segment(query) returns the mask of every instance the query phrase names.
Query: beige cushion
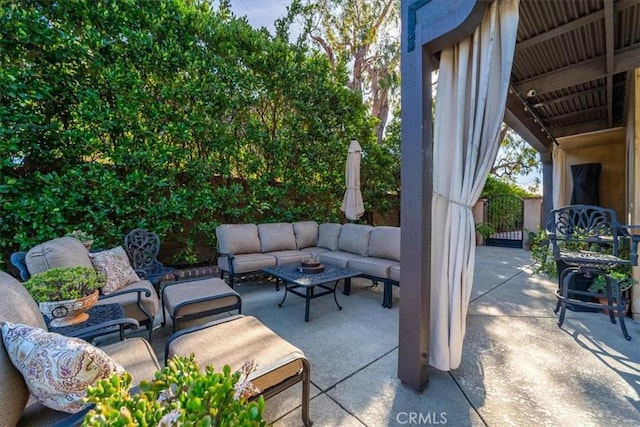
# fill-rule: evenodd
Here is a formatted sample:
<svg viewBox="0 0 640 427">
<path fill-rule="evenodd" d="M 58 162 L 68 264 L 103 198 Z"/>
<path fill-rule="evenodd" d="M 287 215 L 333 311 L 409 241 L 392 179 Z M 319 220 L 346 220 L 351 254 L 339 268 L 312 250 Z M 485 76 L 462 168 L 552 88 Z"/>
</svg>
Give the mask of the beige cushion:
<svg viewBox="0 0 640 427">
<path fill-rule="evenodd" d="M 338 241 L 341 231 L 342 225 L 334 223 L 324 223 L 319 226 L 318 242 L 317 245 L 319 247 L 334 251 L 338 249 Z"/>
<path fill-rule="evenodd" d="M 82 242 L 72 237 L 61 237 L 45 242 L 34 247 L 29 250 L 26 255 L 25 260 L 29 274 L 32 275 L 43 272 L 55 267 L 75 267 L 79 266 L 88 267 L 93 267 L 89 257 L 89 252 Z"/>
<path fill-rule="evenodd" d="M 318 235 L 319 227 L 317 222 L 313 221 L 301 221 L 292 223 L 294 231 L 297 249 L 301 249 L 309 247 L 313 247 L 317 245 L 318 239 Z"/>
<path fill-rule="evenodd" d="M 292 224 L 288 223 L 270 223 L 266 224 L 259 224 L 257 225 L 261 248 L 261 252 L 265 253 L 275 251 L 292 250 L 296 250 L 296 242 Z"/>
<path fill-rule="evenodd" d="M 369 240 L 373 227 L 366 225 L 348 223 L 342 226 L 338 243 L 338 248 L 340 251 L 353 253 L 362 256 L 367 256 L 368 254 Z"/>
<path fill-rule="evenodd" d="M 193 353 L 201 368 L 211 364 L 216 371 L 220 371 L 224 365 L 229 365 L 232 372 L 239 370 L 245 362 L 252 361 L 257 362 L 257 370 L 248 377 L 257 389 L 261 392 L 301 372 L 303 368 L 302 360 L 304 356 L 300 350 L 278 336 L 255 318 L 250 316 L 234 316 L 228 320 L 181 336 L 169 344 L 169 357 L 176 355 L 183 355 L 187 356 Z"/>
<path fill-rule="evenodd" d="M 383 226 L 373 227 L 370 237 L 368 256 L 400 261 L 400 231 L 401 231 L 400 227 Z"/>
<path fill-rule="evenodd" d="M 89 253 L 89 257 L 96 271 L 103 273 L 106 278 L 106 282 L 102 289 L 102 293 L 106 295 L 117 291 L 132 283 L 138 282 L 140 279 L 131 266 L 130 262 L 126 253 L 122 247 L 120 246 L 111 249 L 93 253 Z"/>
<path fill-rule="evenodd" d="M 4 272 L 0 271 L 0 321 L 9 321 L 46 329 L 46 325 L 43 317 L 39 310 L 38 306 L 26 289 L 17 279 Z M 0 423 L 6 423 L 6 425 L 16 425 L 29 397 L 29 393 L 21 373 L 15 367 L 11 362 L 4 345 L 0 345 L 0 396 L 11 396 L 11 398 L 0 398 Z"/>
<path fill-rule="evenodd" d="M 164 288 L 164 298 L 165 306 L 172 317 L 176 317 L 197 314 L 227 308 L 230 310 L 236 308 L 240 300 L 240 296 L 221 279 L 217 278 L 210 278 L 208 279 L 198 280 L 169 285 Z M 187 303 L 177 311 L 177 307 L 182 303 Z"/>
<path fill-rule="evenodd" d="M 310 254 L 306 252 L 295 250 L 289 250 L 287 251 L 280 251 L 270 252 L 269 255 L 275 256 L 277 265 L 296 263 L 299 263 L 304 260 L 310 258 Z"/>
<path fill-rule="evenodd" d="M 360 255 L 348 252 L 338 251 L 331 251 L 329 252 L 321 253 L 317 256 L 322 263 L 336 266 L 344 268 L 348 268 L 348 264 L 350 260 L 355 259 L 361 258 Z"/>
<path fill-rule="evenodd" d="M 216 228 L 216 236 L 218 244 L 218 251 L 223 254 L 236 254 L 261 253 L 261 246 L 256 224 L 222 224 Z"/>
<path fill-rule="evenodd" d="M 234 272 L 237 274 L 258 271 L 263 268 L 276 265 L 277 262 L 275 257 L 269 254 L 254 253 L 248 254 L 236 255 L 233 262 L 234 268 Z M 225 271 L 229 271 L 228 257 L 218 257 L 218 265 L 221 270 Z"/>
<path fill-rule="evenodd" d="M 390 268 L 389 276 L 391 280 L 393 280 L 399 283 L 400 281 L 400 266 L 398 265 L 399 266 L 394 266 Z"/>
<path fill-rule="evenodd" d="M 97 380 L 108 377 L 114 372 L 124 372 L 124 368 L 112 360 L 106 353 L 83 340 L 64 336 L 27 325 L 4 322 L 1 328 L 5 347 L 13 364 L 21 372 L 31 394 L 42 404 L 52 409 L 75 414 L 87 406 L 81 399 L 86 395 L 87 387 L 94 384 Z"/>
<path fill-rule="evenodd" d="M 147 316 L 140 310 L 138 303 L 138 293 L 133 292 L 116 295 L 112 295 L 107 298 L 103 298 L 99 300 L 98 304 L 106 304 L 119 303 L 123 308 L 125 313 L 125 317 L 130 317 L 139 321 L 143 321 L 147 320 Z M 159 303 L 158 296 L 152 284 L 146 280 L 138 280 L 138 281 L 125 286 L 117 292 L 124 292 L 133 289 L 144 289 L 149 291 L 150 296 L 142 295 L 142 304 L 153 318 L 158 311 Z"/>
<path fill-rule="evenodd" d="M 391 267 L 399 265 L 398 261 L 381 258 L 371 257 L 361 257 L 357 258 L 351 259 L 348 262 L 348 267 L 359 271 L 368 275 L 380 278 L 389 278 L 389 271 Z"/>
<path fill-rule="evenodd" d="M 316 246 L 317 247 L 310 247 L 304 248 L 299 251 L 304 252 L 309 256 L 314 257 L 318 257 L 321 253 L 325 253 L 330 251 L 329 249 Z"/>
</svg>

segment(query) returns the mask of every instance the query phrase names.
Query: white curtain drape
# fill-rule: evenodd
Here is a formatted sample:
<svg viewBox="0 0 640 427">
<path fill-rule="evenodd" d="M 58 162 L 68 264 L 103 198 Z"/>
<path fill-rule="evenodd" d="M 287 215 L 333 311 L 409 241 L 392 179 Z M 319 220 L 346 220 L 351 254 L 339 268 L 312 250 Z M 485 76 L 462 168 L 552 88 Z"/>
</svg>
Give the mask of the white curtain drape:
<svg viewBox="0 0 640 427">
<path fill-rule="evenodd" d="M 480 25 L 470 37 L 441 52 L 435 114 L 433 164 L 432 243 L 431 272 L 431 311 L 430 364 L 440 370 L 456 369 L 461 363 L 463 341 L 466 329 L 466 315 L 472 286 L 475 252 L 475 229 L 472 212 L 472 207 L 478 199 L 498 151 L 500 130 L 505 108 L 519 19 L 518 6 L 519 0 L 497 0 L 489 6 Z"/>
<path fill-rule="evenodd" d="M 566 154 L 564 150 L 555 145 L 552 154 L 552 166 L 553 164 L 552 177 L 553 182 L 552 195 L 553 199 L 552 201 L 554 209 L 567 205 L 566 191 L 567 173 Z"/>
</svg>

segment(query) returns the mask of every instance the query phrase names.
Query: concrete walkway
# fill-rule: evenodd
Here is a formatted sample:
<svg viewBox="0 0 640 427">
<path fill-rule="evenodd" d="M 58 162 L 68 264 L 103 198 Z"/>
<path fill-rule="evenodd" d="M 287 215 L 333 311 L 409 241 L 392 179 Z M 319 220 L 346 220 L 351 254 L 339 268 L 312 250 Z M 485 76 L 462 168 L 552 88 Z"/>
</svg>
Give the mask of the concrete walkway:
<svg viewBox="0 0 640 427">
<path fill-rule="evenodd" d="M 633 341 L 625 341 L 618 324 L 612 325 L 604 314 L 567 312 L 564 328 L 558 328 L 555 313 L 554 282 L 531 273 L 532 262 L 528 252 L 518 249 L 478 247 L 474 284 L 469 312 L 462 365 L 454 371 L 444 372 L 431 369 L 428 387 L 420 394 L 397 380 L 399 288 L 394 289 L 394 308 L 382 309 L 382 286 L 372 287 L 370 281 L 358 278 L 353 281 L 351 296 L 337 296 L 344 310 L 338 311 L 331 296 L 312 300 L 310 322 L 304 323 L 304 300 L 290 294 L 282 308 L 277 308 L 283 293 L 264 283 L 242 283 L 236 287 L 243 299 L 243 313 L 255 316 L 281 336 L 304 351 L 310 361 L 312 388 L 311 417 L 315 427 L 330 426 L 449 425 L 454 426 L 640 426 L 640 323 L 627 318 L 627 325 Z M 276 426 L 301 426 L 299 385 L 266 402 L 265 419 Z M 161 356 L 163 341 L 172 329 L 168 326 L 154 332 L 154 345 Z"/>
</svg>

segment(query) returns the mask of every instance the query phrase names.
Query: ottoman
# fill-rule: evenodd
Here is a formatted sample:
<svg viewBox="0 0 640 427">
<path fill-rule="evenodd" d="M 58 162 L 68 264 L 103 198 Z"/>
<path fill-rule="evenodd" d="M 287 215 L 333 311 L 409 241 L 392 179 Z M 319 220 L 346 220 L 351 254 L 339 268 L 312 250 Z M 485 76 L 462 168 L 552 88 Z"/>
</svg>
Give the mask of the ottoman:
<svg viewBox="0 0 640 427">
<path fill-rule="evenodd" d="M 302 381 L 302 400 L 301 404 L 302 420 L 305 426 L 311 426 L 309 415 L 310 381 L 310 365 L 303 352 L 279 336 L 254 317 L 241 315 L 237 315 L 179 331 L 170 337 L 165 346 L 165 362 L 175 355 L 187 356 L 193 353 L 202 370 L 210 364 L 217 371 L 221 371 L 225 365 L 229 365 L 233 373 L 238 370 L 247 362 L 254 362 L 258 367 L 248 378 L 257 390 L 255 397 L 261 395 L 267 399 Z"/>
<path fill-rule="evenodd" d="M 222 279 L 216 278 L 203 279 L 186 281 L 165 284 L 162 290 L 163 317 L 167 311 L 173 322 L 173 332 L 177 330 L 178 321 L 204 317 L 236 309 L 241 313 L 241 300 L 240 295 L 228 286 Z"/>
</svg>

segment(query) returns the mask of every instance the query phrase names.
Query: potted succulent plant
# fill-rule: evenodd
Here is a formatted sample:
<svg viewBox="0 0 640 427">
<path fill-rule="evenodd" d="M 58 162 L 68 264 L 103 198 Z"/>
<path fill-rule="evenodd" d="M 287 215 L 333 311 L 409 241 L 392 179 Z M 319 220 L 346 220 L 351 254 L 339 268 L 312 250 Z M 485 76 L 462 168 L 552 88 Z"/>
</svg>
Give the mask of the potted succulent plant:
<svg viewBox="0 0 640 427">
<path fill-rule="evenodd" d="M 76 239 L 82 242 L 87 248 L 89 251 L 93 243 L 94 237 L 93 235 L 87 232 L 80 230 L 74 230 L 71 232 L 66 234 L 66 236 L 75 238 Z"/>
<path fill-rule="evenodd" d="M 24 285 L 31 295 L 39 304 L 41 312 L 52 320 L 51 326 L 56 327 L 73 325 L 87 320 L 88 316 L 85 311 L 94 306 L 98 299 L 99 289 L 104 285 L 105 279 L 103 275 L 90 267 L 56 267 L 41 273 L 34 274 Z"/>
<path fill-rule="evenodd" d="M 238 371 L 232 373 L 229 366 L 224 366 L 221 372 L 214 372 L 213 366 L 207 366 L 204 370 L 200 369 L 192 353 L 191 357 L 175 356 L 167 361 L 166 367 L 156 373 L 152 382 L 142 381 L 136 392 L 130 392 L 132 378 L 129 373 L 113 374 L 110 378 L 99 380 L 95 385 L 88 388 L 85 402 L 96 404 L 86 415 L 83 421 L 84 426 L 105 426 L 153 425 L 172 426 L 182 425 L 232 427 L 238 426 L 257 427 L 266 425 L 262 415 L 265 403 L 262 395 L 254 400 L 249 400 L 255 390 L 247 376 L 257 368 L 254 362 L 248 362 Z"/>
</svg>

